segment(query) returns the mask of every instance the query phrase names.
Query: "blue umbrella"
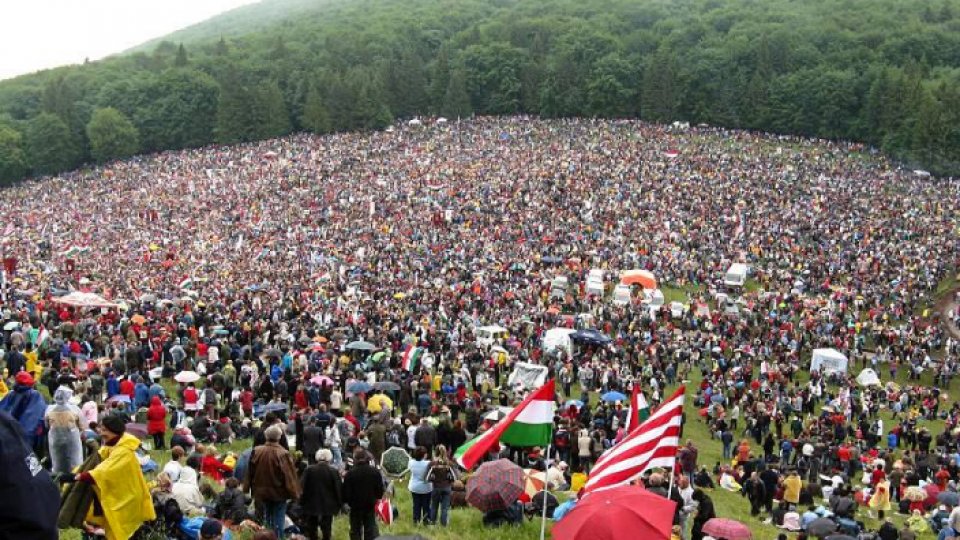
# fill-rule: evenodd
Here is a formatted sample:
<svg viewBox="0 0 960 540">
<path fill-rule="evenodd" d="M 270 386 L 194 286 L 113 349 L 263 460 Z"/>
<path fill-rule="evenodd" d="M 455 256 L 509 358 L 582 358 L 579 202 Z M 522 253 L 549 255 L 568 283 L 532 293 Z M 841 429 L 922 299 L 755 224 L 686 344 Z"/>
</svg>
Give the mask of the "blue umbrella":
<svg viewBox="0 0 960 540">
<path fill-rule="evenodd" d="M 563 260 L 562 258 L 554 256 L 545 256 L 541 258 L 541 262 L 545 263 L 546 264 L 558 264 L 562 262 Z"/>
<path fill-rule="evenodd" d="M 573 399 L 571 399 L 566 402 L 564 406 L 568 408 L 572 405 L 579 409 L 583 407 L 583 402 L 579 400 Z"/>
<path fill-rule="evenodd" d="M 602 395 L 601 399 L 606 402 L 614 402 L 623 401 L 627 399 L 625 395 L 619 392 L 613 391 L 609 391 Z"/>
<path fill-rule="evenodd" d="M 711 396 L 711 402 L 715 404 L 721 404 L 725 403 L 725 398 L 723 395 L 719 394 L 715 394 Z"/>
<path fill-rule="evenodd" d="M 351 384 L 347 387 L 347 391 L 351 393 L 367 393 L 374 388 L 373 386 L 364 381 L 358 381 Z"/>
</svg>

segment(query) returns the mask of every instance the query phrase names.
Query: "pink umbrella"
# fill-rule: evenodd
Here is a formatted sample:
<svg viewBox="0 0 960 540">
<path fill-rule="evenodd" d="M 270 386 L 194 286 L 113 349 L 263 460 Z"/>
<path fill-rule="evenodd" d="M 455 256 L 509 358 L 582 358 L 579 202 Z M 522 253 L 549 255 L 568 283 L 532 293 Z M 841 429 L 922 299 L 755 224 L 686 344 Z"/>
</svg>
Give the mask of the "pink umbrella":
<svg viewBox="0 0 960 540">
<path fill-rule="evenodd" d="M 311 378 L 310 382 L 318 386 L 328 385 L 332 386 L 335 382 L 327 376 L 318 375 Z"/>
<path fill-rule="evenodd" d="M 731 519 L 721 518 L 712 518 L 705 523 L 702 528 L 702 532 L 723 540 L 752 540 L 752 533 L 746 525 L 740 522 Z"/>
</svg>

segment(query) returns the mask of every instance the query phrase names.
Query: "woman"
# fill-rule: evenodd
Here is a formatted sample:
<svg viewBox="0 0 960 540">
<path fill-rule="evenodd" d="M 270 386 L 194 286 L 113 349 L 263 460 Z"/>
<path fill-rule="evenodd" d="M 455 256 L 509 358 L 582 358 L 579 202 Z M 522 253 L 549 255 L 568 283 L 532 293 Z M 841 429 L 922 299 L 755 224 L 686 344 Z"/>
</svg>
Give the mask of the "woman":
<svg viewBox="0 0 960 540">
<path fill-rule="evenodd" d="M 578 433 L 577 440 L 577 454 L 579 462 L 578 464 L 583 470 L 585 472 L 589 470 L 589 466 L 591 462 L 591 452 L 592 440 L 588 430 L 584 428 L 581 428 Z"/>
<path fill-rule="evenodd" d="M 125 433 L 125 423 L 119 415 L 109 415 L 104 418 L 99 427 L 103 445 L 99 450 L 102 462 L 91 470 L 76 475 L 75 480 L 91 484 L 99 504 L 91 505 L 85 522 L 93 528 L 99 527 L 103 529 L 107 540 L 128 540 L 143 523 L 156 518 L 150 494 L 142 473 L 136 452 L 140 445 L 138 438 Z"/>
<path fill-rule="evenodd" d="M 153 437 L 155 450 L 164 449 L 164 442 L 166 427 L 166 419 L 167 411 L 158 396 L 153 396 L 150 401 L 150 405 L 147 412 L 147 433 Z"/>
<path fill-rule="evenodd" d="M 48 406 L 45 415 L 45 420 L 49 430 L 48 439 L 52 473 L 71 474 L 83 461 L 83 450 L 81 440 L 81 434 L 82 426 L 81 422 L 82 414 L 79 408 L 69 402 L 74 392 L 66 386 L 59 386 L 54 395 L 54 404 Z"/>
<path fill-rule="evenodd" d="M 204 515 L 204 498 L 199 488 L 197 471 L 188 466 L 181 470 L 179 478 L 172 486 L 172 495 L 177 501 L 182 512 L 186 515 Z"/>
<path fill-rule="evenodd" d="M 890 495 L 890 484 L 888 479 L 884 478 L 877 482 L 872 495 L 869 501 L 869 508 L 878 512 L 878 519 L 883 520 L 885 512 L 891 510 Z"/>
<path fill-rule="evenodd" d="M 232 475 L 233 469 L 227 466 L 217 458 L 216 449 L 212 444 L 205 448 L 200 470 L 201 474 L 209 477 L 219 483 L 226 477 Z"/>
<path fill-rule="evenodd" d="M 413 452 L 413 459 L 409 466 L 411 476 L 408 484 L 408 488 L 412 496 L 413 523 L 418 525 L 422 521 L 427 523 L 431 521 L 430 507 L 433 489 L 433 485 L 428 479 L 431 463 L 427 458 L 428 454 L 425 447 L 419 446 Z"/>
<path fill-rule="evenodd" d="M 452 484 L 456 479 L 448 457 L 446 447 L 439 445 L 435 448 L 434 459 L 427 474 L 427 480 L 432 484 L 430 518 L 431 522 L 436 524 L 438 520 L 442 526 L 448 526 L 448 515 L 452 488 Z"/>
<path fill-rule="evenodd" d="M 183 393 L 183 407 L 188 416 L 194 416 L 199 409 L 199 395 L 195 387 L 194 383 L 189 383 Z"/>
<path fill-rule="evenodd" d="M 692 524 L 691 535 L 692 540 L 703 540 L 704 536 L 702 528 L 707 521 L 717 516 L 716 515 L 713 503 L 709 496 L 702 489 L 695 489 L 691 497 L 697 504 L 697 512 Z"/>
</svg>

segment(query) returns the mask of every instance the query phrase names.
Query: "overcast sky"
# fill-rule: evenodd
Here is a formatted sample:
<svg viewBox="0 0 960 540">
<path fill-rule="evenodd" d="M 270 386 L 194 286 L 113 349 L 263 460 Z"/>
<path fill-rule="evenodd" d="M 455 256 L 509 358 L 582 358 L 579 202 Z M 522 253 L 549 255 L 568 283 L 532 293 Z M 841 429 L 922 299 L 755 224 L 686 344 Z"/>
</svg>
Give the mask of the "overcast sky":
<svg viewBox="0 0 960 540">
<path fill-rule="evenodd" d="M 95 60 L 127 49 L 149 40 L 201 21 L 238 6 L 251 3 L 257 0 L 0 0 L 0 79 L 66 64 L 82 63 L 85 58 Z"/>
</svg>

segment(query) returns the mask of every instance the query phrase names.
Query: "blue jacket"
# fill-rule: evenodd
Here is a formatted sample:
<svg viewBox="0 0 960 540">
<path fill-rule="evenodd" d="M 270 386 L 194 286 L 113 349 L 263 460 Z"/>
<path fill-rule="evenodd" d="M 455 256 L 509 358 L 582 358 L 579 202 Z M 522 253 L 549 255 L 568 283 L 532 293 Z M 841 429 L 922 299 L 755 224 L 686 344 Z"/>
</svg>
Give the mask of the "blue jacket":
<svg viewBox="0 0 960 540">
<path fill-rule="evenodd" d="M 0 498 L 3 502 L 0 506 L 0 538 L 16 538 L 20 540 L 54 540 L 58 538 L 57 520 L 60 507 L 60 498 L 58 489 L 23 438 L 17 420 L 5 412 L 0 412 L 0 472 Z"/>
<path fill-rule="evenodd" d="M 17 384 L 13 389 L 0 403 L 0 411 L 6 412 L 18 422 L 21 427 L 23 436 L 30 448 L 35 448 L 42 437 L 43 421 L 47 406 L 41 394 L 31 387 Z"/>
</svg>

